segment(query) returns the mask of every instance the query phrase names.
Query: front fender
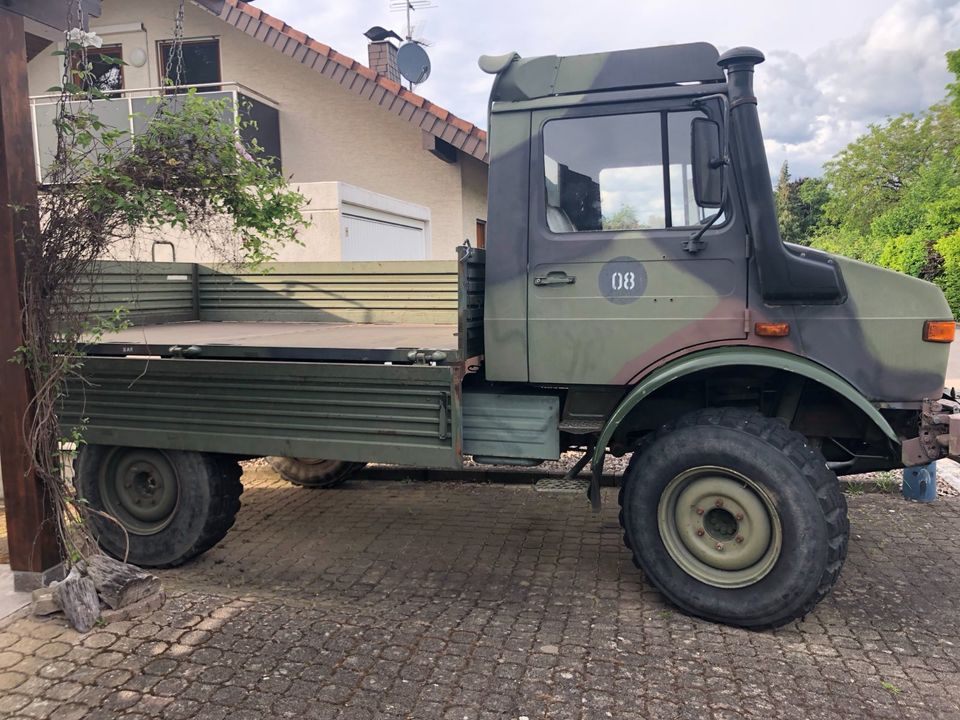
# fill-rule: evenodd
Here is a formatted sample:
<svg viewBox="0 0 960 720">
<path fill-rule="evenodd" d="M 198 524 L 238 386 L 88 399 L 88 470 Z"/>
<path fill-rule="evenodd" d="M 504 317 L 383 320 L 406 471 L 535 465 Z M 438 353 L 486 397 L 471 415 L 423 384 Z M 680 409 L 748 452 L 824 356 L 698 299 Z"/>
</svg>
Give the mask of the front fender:
<svg viewBox="0 0 960 720">
<path fill-rule="evenodd" d="M 767 348 L 743 347 L 724 347 L 697 352 L 673 361 L 658 369 L 642 380 L 627 394 L 605 424 L 595 448 L 592 462 L 594 469 L 601 468 L 607 445 L 620 424 L 636 406 L 654 391 L 684 376 L 707 369 L 729 366 L 757 366 L 781 369 L 812 380 L 838 393 L 864 412 L 890 440 L 899 445 L 900 441 L 896 433 L 879 411 L 851 384 L 835 373 L 812 361 L 797 355 Z"/>
</svg>

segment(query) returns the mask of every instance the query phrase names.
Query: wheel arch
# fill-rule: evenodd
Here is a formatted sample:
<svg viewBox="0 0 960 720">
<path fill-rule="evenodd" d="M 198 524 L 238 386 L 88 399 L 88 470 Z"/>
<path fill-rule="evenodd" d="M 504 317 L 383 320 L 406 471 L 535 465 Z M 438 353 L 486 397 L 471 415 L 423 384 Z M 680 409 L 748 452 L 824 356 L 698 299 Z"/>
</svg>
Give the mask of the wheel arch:
<svg viewBox="0 0 960 720">
<path fill-rule="evenodd" d="M 593 468 L 601 467 L 607 446 L 621 424 L 654 392 L 692 374 L 716 368 L 736 366 L 777 369 L 808 379 L 834 392 L 848 401 L 861 412 L 891 441 L 899 444 L 900 440 L 892 426 L 858 389 L 834 372 L 808 359 L 789 353 L 767 348 L 739 347 L 727 347 L 699 351 L 672 361 L 649 374 L 637 383 L 621 401 L 606 421 L 594 450 Z"/>
</svg>

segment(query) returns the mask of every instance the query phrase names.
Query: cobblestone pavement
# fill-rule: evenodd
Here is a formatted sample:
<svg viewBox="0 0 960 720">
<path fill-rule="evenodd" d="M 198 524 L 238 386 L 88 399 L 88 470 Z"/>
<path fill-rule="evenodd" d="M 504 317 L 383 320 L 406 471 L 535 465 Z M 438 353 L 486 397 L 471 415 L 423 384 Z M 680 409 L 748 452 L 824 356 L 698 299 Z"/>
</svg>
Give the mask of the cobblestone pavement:
<svg viewBox="0 0 960 720">
<path fill-rule="evenodd" d="M 170 598 L 162 610 L 136 621 L 107 625 L 83 637 L 66 628 L 64 620 L 23 618 L 0 629 L 0 716 L 13 717 L 275 718 L 738 718 L 960 718 L 960 544 L 960 497 L 922 506 L 877 493 L 850 497 L 853 540 L 839 587 L 805 621 L 770 633 L 742 631 L 690 619 L 672 610 L 633 567 L 621 544 L 614 490 L 606 490 L 603 516 L 594 518 L 581 497 L 538 495 L 529 487 L 356 481 L 338 490 L 310 491 L 288 487 L 260 468 L 247 480 L 244 510 L 224 543 L 188 567 L 161 573 Z"/>
</svg>

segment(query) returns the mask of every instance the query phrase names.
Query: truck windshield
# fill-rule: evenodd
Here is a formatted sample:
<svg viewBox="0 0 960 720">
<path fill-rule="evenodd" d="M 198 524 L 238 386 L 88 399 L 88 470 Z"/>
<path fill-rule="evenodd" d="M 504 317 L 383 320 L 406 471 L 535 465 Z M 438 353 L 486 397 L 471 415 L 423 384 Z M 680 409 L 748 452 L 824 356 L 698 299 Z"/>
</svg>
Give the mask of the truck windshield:
<svg viewBox="0 0 960 720">
<path fill-rule="evenodd" d="M 695 226 L 709 213 L 696 205 L 693 194 L 690 152 L 691 120 L 704 114 L 693 111 L 678 111 L 596 116 L 551 120 L 544 127 L 544 166 L 548 228 L 556 233 L 635 230 Z"/>
</svg>

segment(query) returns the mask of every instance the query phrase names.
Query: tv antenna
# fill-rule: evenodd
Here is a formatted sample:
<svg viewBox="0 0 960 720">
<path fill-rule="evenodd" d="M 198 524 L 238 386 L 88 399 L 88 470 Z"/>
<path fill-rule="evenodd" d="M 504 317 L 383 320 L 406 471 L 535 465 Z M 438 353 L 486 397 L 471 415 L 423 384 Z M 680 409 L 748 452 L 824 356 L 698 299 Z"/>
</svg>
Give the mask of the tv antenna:
<svg viewBox="0 0 960 720">
<path fill-rule="evenodd" d="M 391 12 L 397 12 L 404 11 L 406 15 L 406 40 L 409 42 L 418 42 L 418 44 L 425 44 L 413 38 L 413 31 L 414 27 L 412 23 L 411 13 L 421 10 L 433 9 L 439 7 L 431 0 L 393 0 L 389 3 Z"/>
<path fill-rule="evenodd" d="M 389 7 L 392 12 L 406 12 L 406 41 L 398 48 L 398 68 L 401 75 L 409 83 L 411 91 L 414 86 L 425 82 L 429 77 L 431 70 L 431 62 L 423 46 L 430 46 L 423 38 L 414 38 L 414 25 L 410 14 L 419 10 L 432 9 L 438 7 L 432 0 L 392 0 Z"/>
</svg>

